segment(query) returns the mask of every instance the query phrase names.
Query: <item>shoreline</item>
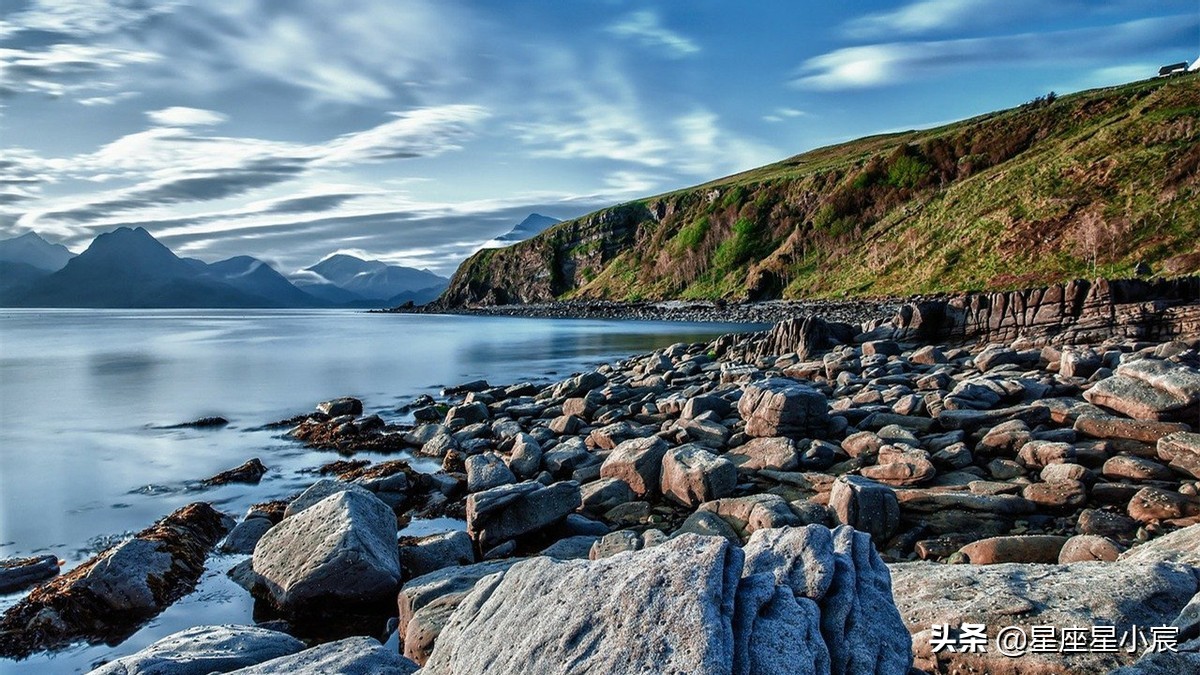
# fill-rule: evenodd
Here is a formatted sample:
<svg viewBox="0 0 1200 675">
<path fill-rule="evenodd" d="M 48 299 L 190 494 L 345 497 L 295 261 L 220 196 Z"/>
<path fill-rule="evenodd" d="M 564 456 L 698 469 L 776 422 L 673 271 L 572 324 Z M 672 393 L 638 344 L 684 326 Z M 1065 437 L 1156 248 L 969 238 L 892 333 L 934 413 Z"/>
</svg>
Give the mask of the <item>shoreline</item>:
<svg viewBox="0 0 1200 675">
<path fill-rule="evenodd" d="M 939 594 L 949 579 L 1003 593 L 1018 582 L 1001 575 L 981 584 L 991 562 L 1028 565 L 1103 562 L 1081 588 L 1103 587 L 1107 574 L 1179 585 L 1182 604 L 1200 587 L 1124 564 L 1127 555 L 1149 562 L 1171 537 L 1200 531 L 1200 438 L 1187 423 L 1200 411 L 1200 339 L 1151 341 L 1118 337 L 1058 348 L 1021 338 L 1002 345 L 960 347 L 922 341 L 902 326 L 864 319 L 848 333 L 824 318 L 786 320 L 769 331 L 725 335 L 706 343 L 675 345 L 618 359 L 564 379 L 496 385 L 480 380 L 447 387 L 439 397 L 421 396 L 394 416 L 365 414 L 362 400 L 327 400 L 315 411 L 288 419 L 288 437 L 317 450 L 396 452 L 440 462 L 442 470 L 429 475 L 413 471 L 410 458 L 373 457 L 370 464 L 321 465 L 324 477 L 293 501 L 253 507 L 229 532 L 224 545 L 255 556 L 228 574 L 278 616 L 268 627 L 301 636 L 313 619 L 362 635 L 363 616 L 388 618 L 400 596 L 399 628 L 389 634 L 416 663 L 435 663 L 453 649 L 497 649 L 483 623 L 474 634 L 456 631 L 439 653 L 438 635 L 463 601 L 425 588 L 427 575 L 464 592 L 489 573 L 500 572 L 502 585 L 534 569 L 527 560 L 557 560 L 593 566 L 626 551 L 630 562 L 684 554 L 679 548 L 699 538 L 749 550 L 764 538 L 857 529 L 876 564 L 890 567 L 896 594 L 884 603 L 916 626 L 927 625 L 926 604 L 951 612 L 962 604 Z M 396 537 L 396 524 L 368 514 L 383 509 L 400 520 L 447 516 L 466 523 L 466 530 L 401 540 L 395 566 L 378 549 L 352 553 L 372 561 L 375 585 L 348 589 L 322 584 L 301 598 L 281 583 L 303 560 L 321 560 L 320 577 L 352 548 Z M 909 644 L 909 628 L 864 628 L 867 638 Z M 623 305 L 590 307 L 607 318 L 638 313 Z M 695 560 L 673 557 L 662 573 L 680 575 Z M 1181 607 L 1158 607 L 1152 621 L 1168 624 Z M 1079 611 L 1048 600 L 1044 611 L 1063 612 Z M 696 306 L 651 309 L 696 315 Z M 1128 583 L 1111 593 L 1138 594 L 1140 586 Z M 330 536 L 329 527 L 344 527 L 348 540 Z M 1130 394 L 1146 386 L 1153 395 Z"/>
<path fill-rule="evenodd" d="M 859 324 L 874 320 L 890 319 L 903 304 L 912 300 L 881 299 L 877 300 L 838 300 L 735 302 L 687 301 L 682 300 L 629 302 L 592 300 L 547 302 L 512 305 L 480 306 L 453 308 L 430 305 L 371 310 L 371 313 L 429 314 L 566 319 L 584 319 L 732 323 L 767 325 L 805 314 L 816 314 L 830 321 Z"/>
</svg>

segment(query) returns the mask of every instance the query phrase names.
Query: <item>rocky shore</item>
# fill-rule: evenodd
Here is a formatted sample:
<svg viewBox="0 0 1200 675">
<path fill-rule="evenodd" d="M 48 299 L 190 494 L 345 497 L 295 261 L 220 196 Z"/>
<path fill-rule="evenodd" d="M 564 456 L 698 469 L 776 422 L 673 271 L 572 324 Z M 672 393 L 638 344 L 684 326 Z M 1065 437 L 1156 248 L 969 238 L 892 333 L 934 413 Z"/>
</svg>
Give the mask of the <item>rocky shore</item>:
<svg viewBox="0 0 1200 675">
<path fill-rule="evenodd" d="M 259 626 L 195 627 L 97 669 L 98 673 L 566 673 L 959 673 L 1179 673 L 1200 671 L 1200 330 L 1187 332 L 1197 308 L 1185 283 L 1166 298 L 1147 300 L 1132 286 L 1103 282 L 1004 307 L 948 300 L 900 305 L 891 318 L 847 322 L 812 314 L 786 319 L 767 331 L 723 337 L 706 344 L 677 344 L 548 384 L 469 382 L 414 401 L 393 419 L 367 414 L 357 399 L 334 399 L 280 424 L 289 436 L 314 448 L 398 453 L 376 463 L 351 457 L 322 466 L 323 477 L 292 499 L 253 507 L 223 538 L 221 550 L 249 556 L 229 574 L 257 598 L 267 622 Z M 0 620 L 0 656 L 17 657 L 73 639 L 115 639 L 178 597 L 228 524 L 207 505 L 195 505 L 34 591 Z M 1013 629 L 1044 639 L 1047 625 L 1057 647 L 1004 653 L 996 631 Z M 408 521 L 431 517 L 459 518 L 464 529 L 419 538 L 400 536 Z M 441 471 L 418 473 L 407 457 L 440 460 Z M 1151 628 L 1175 650 L 1153 649 Z M 968 648 L 977 630 L 987 631 L 981 650 Z M 253 480 L 258 464 L 231 474 Z"/>
<path fill-rule="evenodd" d="M 697 322 L 711 322 L 771 324 L 802 314 L 816 314 L 833 321 L 859 323 L 891 317 L 903 302 L 898 300 L 881 300 L 721 302 L 700 301 L 625 302 L 586 300 L 508 305 L 487 305 L 452 307 L 436 303 L 420 306 L 409 305 L 381 311 L 392 313 L 439 314 L 458 314 L 476 316 L 514 316 L 518 317 Z"/>
</svg>

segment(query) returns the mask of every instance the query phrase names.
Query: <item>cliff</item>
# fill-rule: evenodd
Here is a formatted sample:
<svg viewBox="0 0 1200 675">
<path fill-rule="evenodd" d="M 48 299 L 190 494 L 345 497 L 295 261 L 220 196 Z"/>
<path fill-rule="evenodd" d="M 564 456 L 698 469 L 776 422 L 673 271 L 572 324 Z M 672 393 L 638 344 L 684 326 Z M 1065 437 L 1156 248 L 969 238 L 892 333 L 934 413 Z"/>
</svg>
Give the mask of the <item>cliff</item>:
<svg viewBox="0 0 1200 675">
<path fill-rule="evenodd" d="M 1063 282 L 1075 278 L 1184 275 L 1200 269 L 1200 178 L 1200 76 L 1190 75 L 1056 97 L 1042 97 L 1021 106 L 934 129 L 876 136 L 808 152 L 765 167 L 690 188 L 617 206 L 557 225 L 530 240 L 502 249 L 481 251 L 462 265 L 440 300 L 442 307 L 531 302 L 578 298 L 619 300 L 717 298 L 740 300 L 898 296 L 944 292 L 1004 290 Z"/>
</svg>

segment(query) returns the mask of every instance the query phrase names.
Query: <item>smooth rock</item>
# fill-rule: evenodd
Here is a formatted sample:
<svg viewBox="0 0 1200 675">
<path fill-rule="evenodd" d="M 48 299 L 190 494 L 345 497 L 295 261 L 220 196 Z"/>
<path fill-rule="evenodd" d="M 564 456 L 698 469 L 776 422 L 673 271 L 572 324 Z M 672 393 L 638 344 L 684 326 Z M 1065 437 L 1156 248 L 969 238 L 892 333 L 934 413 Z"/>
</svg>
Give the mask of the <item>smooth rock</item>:
<svg viewBox="0 0 1200 675">
<path fill-rule="evenodd" d="M 303 643 L 288 634 L 253 626 L 233 625 L 191 627 L 163 638 L 136 653 L 122 657 L 90 671 L 89 675 L 207 675 L 211 673 L 224 673 L 299 652 L 305 648 Z"/>
<path fill-rule="evenodd" d="M 261 538 L 253 554 L 253 570 L 261 579 L 259 590 L 278 608 L 287 612 L 304 612 L 329 606 L 350 608 L 375 606 L 392 601 L 401 579 L 397 543 L 397 523 L 392 509 L 366 490 L 360 492 L 347 490 L 335 493 L 275 526 Z"/>
<path fill-rule="evenodd" d="M 895 491 L 886 485 L 861 477 L 851 476 L 843 476 L 835 481 L 829 495 L 829 504 L 838 522 L 869 534 L 875 541 L 884 542 L 898 530 L 900 511 Z"/>
<path fill-rule="evenodd" d="M 632 439 L 622 442 L 611 451 L 601 466 L 600 475 L 605 478 L 616 478 L 625 482 L 639 498 L 653 497 L 659 493 L 663 459 L 669 447 L 665 441 L 656 437 Z"/>
<path fill-rule="evenodd" d="M 582 505 L 579 484 L 573 481 L 562 481 L 545 486 L 535 481 L 526 481 L 471 494 L 467 500 L 466 511 L 467 531 L 480 548 L 485 551 L 507 541 L 538 531 L 563 519 Z"/>
<path fill-rule="evenodd" d="M 418 669 L 416 664 L 370 638 L 358 636 L 327 643 L 290 655 L 231 672 L 236 675 L 411 675 Z"/>
</svg>

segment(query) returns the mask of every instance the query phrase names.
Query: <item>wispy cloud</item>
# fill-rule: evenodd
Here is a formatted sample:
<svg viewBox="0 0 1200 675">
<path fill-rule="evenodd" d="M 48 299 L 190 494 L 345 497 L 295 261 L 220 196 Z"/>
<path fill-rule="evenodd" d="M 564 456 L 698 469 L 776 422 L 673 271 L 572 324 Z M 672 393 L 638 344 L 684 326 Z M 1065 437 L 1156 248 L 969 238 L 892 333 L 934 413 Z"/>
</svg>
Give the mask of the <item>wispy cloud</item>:
<svg viewBox="0 0 1200 675">
<path fill-rule="evenodd" d="M 874 87 L 900 83 L 952 70 L 999 65 L 1007 67 L 1072 63 L 1079 65 L 1097 64 L 1141 53 L 1200 30 L 1200 16 L 1192 14 L 1139 20 L 1101 27 L 1048 32 L 937 41 L 895 42 L 843 48 L 809 59 L 802 66 L 793 84 L 803 88 L 832 90 Z"/>
<path fill-rule="evenodd" d="M 701 50 L 700 46 L 694 41 L 664 26 L 658 14 L 650 10 L 640 10 L 627 15 L 609 27 L 608 31 L 617 36 L 633 40 L 645 47 L 656 51 L 671 58 L 681 58 L 698 54 Z"/>
<path fill-rule="evenodd" d="M 150 114 L 155 122 L 173 124 L 126 135 L 92 153 L 66 158 L 43 159 L 27 154 L 19 165 L 14 158 L 10 171 L 33 182 L 59 181 L 68 178 L 102 183 L 120 179 L 136 181 L 134 185 L 73 198 L 57 199 L 25 214 L 20 221 L 28 227 L 53 227 L 56 222 L 68 224 L 106 223 L 119 214 L 181 204 L 209 202 L 247 194 L 263 188 L 295 180 L 300 176 L 332 167 L 384 162 L 396 159 L 434 156 L 460 148 L 458 142 L 473 132 L 473 125 L 488 114 L 476 106 L 451 105 L 392 114 L 396 119 L 365 130 L 336 137 L 324 143 L 302 144 L 247 138 L 203 135 L 195 127 L 201 124 L 220 121 L 221 116 L 210 111 L 186 108 L 171 108 Z"/>
<path fill-rule="evenodd" d="M 808 113 L 799 109 L 787 107 L 776 108 L 776 109 L 768 115 L 763 116 L 763 120 L 772 123 L 778 123 L 790 119 L 806 116 Z"/>
<path fill-rule="evenodd" d="M 149 119 L 156 124 L 163 126 L 179 127 L 198 126 L 209 126 L 219 124 L 228 119 L 226 115 L 210 110 L 178 106 L 147 112 Z"/>
<path fill-rule="evenodd" d="M 34 93 L 58 97 L 71 93 L 108 89 L 112 85 L 101 77 L 106 73 L 110 73 L 134 64 L 147 64 L 159 58 L 151 52 L 91 45 L 60 43 L 37 49 L 0 48 L 0 96 L 24 93 Z"/>
</svg>

